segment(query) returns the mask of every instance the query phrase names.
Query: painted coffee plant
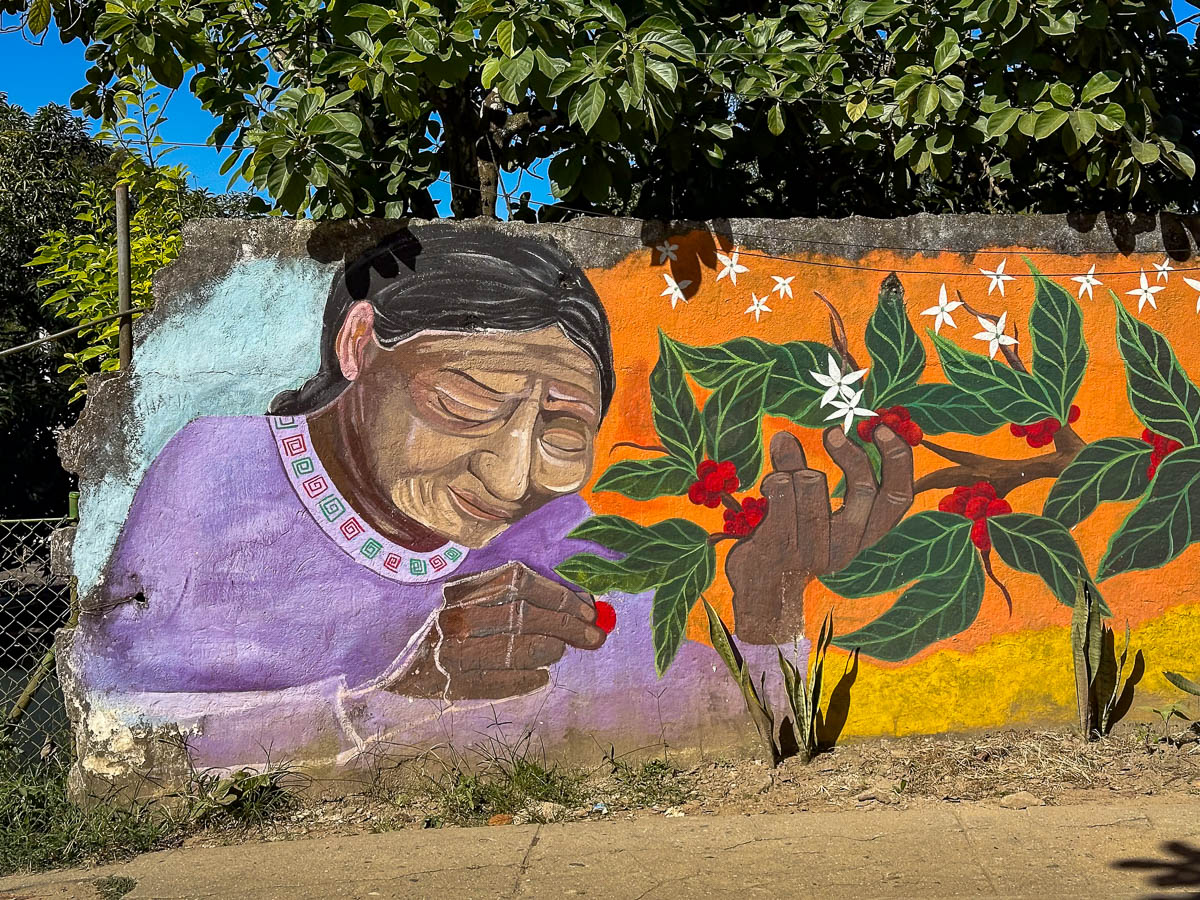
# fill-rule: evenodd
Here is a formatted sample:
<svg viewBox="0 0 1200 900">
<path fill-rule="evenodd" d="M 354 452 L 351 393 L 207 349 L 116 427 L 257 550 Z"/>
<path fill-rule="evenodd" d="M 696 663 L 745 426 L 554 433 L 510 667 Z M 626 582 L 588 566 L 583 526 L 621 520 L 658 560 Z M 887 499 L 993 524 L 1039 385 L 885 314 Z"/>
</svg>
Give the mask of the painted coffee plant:
<svg viewBox="0 0 1200 900">
<path fill-rule="evenodd" d="M 763 416 L 781 417 L 799 429 L 838 429 L 865 450 L 877 472 L 880 466 L 874 432 L 883 425 L 909 445 L 931 451 L 948 464 L 915 480 L 912 493 L 936 492 L 938 509 L 907 515 L 838 570 L 816 576 L 841 598 L 866 598 L 901 591 L 894 603 L 857 631 L 836 637 L 835 644 L 881 660 L 900 661 L 969 627 L 979 614 L 987 578 L 997 585 L 1013 608 L 1004 580 L 1006 568 L 1040 576 L 1054 600 L 1071 608 L 1081 578 L 1100 596 L 1097 583 L 1125 571 L 1161 567 L 1200 537 L 1200 392 L 1181 367 L 1166 337 L 1128 312 L 1110 291 L 1117 312 L 1116 343 L 1124 365 L 1130 406 L 1145 428 L 1140 436 L 1114 435 L 1086 443 L 1074 429 L 1082 411 L 1073 402 L 1089 363 L 1080 305 L 1068 289 L 1041 274 L 1027 261 L 1036 287 L 1024 338 L 1006 321 L 941 296 L 929 336 L 947 382 L 924 381 L 927 353 L 909 318 L 900 281 L 894 274 L 884 278 L 864 335 L 870 363 L 862 368 L 852 356 L 838 310 L 829 300 L 832 342 L 792 341 L 778 344 L 743 336 L 715 346 L 690 346 L 659 332 L 659 357 L 648 381 L 657 445 L 640 447 L 649 457 L 615 462 L 599 478 L 593 490 L 617 492 L 635 500 L 684 495 L 695 505 L 695 520 L 674 518 L 648 525 L 618 516 L 599 514 L 572 533 L 609 549 L 610 555 L 576 554 L 557 567 L 561 576 L 595 594 L 654 592 L 651 624 L 659 674 L 668 668 L 684 637 L 688 613 L 718 576 L 716 543 L 749 540 L 772 510 L 755 489 L 764 470 Z M 1141 500 L 1113 533 L 1095 574 L 1091 573 L 1070 531 L 1103 502 Z M 1044 453 L 1021 459 L 1002 459 L 949 448 L 934 439 L 941 435 L 985 435 L 1001 429 Z M 939 332 L 958 307 L 978 318 L 988 354 L 966 350 Z M 1006 495 L 1035 479 L 1055 479 L 1042 511 L 1013 509 Z M 692 384 L 709 392 L 701 406 Z M 790 561 L 781 555 L 774 563 L 786 570 Z"/>
</svg>

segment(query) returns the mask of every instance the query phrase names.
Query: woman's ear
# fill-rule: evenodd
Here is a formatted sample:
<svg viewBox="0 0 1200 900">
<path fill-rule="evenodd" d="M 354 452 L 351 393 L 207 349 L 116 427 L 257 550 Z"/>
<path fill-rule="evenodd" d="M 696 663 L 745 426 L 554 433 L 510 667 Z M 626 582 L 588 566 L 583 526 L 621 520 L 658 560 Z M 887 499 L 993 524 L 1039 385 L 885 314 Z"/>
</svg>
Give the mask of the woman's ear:
<svg viewBox="0 0 1200 900">
<path fill-rule="evenodd" d="M 336 338 L 335 347 L 342 375 L 348 380 L 353 381 L 357 378 L 362 368 L 367 348 L 374 337 L 374 310 L 369 302 L 361 301 L 354 304 L 347 313 Z"/>
</svg>

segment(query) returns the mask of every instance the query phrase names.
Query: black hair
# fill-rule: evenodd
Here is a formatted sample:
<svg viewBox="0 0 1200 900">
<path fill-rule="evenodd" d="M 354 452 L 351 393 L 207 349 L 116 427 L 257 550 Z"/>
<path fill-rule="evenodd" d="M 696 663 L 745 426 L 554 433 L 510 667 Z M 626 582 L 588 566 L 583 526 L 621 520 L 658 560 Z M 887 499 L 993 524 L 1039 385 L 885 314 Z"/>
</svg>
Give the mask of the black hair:
<svg viewBox="0 0 1200 900">
<path fill-rule="evenodd" d="M 346 265 L 333 284 L 323 315 L 320 370 L 300 388 L 279 393 L 269 405 L 269 414 L 300 415 L 315 412 L 332 402 L 350 383 L 342 374 L 336 351 L 336 338 L 350 308 L 359 301 L 370 301 L 374 311 L 374 334 L 381 346 L 390 347 L 422 331 L 507 332 L 529 331 L 556 325 L 596 364 L 601 388 L 602 416 L 611 402 L 615 381 L 609 325 L 600 299 L 582 271 L 554 242 L 511 234 L 492 228 L 429 225 L 407 228 Z"/>
</svg>

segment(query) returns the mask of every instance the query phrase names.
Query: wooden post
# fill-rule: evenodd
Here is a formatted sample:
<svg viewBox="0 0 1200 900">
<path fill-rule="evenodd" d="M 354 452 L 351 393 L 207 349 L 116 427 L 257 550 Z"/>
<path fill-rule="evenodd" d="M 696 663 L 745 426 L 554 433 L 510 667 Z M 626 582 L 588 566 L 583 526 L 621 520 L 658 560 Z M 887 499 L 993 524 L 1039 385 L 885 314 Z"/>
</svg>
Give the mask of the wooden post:
<svg viewBox="0 0 1200 900">
<path fill-rule="evenodd" d="M 131 312 L 131 256 L 128 201 L 128 184 L 118 184 L 115 189 L 118 277 L 118 313 L 127 314 Z M 132 315 L 125 315 L 119 322 L 119 341 L 118 345 L 119 367 L 121 371 L 126 371 L 131 364 L 133 348 Z"/>
</svg>

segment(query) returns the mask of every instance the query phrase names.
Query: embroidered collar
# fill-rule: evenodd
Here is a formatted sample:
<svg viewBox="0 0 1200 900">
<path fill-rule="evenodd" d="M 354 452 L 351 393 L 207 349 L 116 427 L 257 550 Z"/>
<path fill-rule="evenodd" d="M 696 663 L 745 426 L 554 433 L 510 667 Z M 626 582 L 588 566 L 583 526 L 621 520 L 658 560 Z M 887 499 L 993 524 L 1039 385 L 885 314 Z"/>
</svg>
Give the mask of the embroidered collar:
<svg viewBox="0 0 1200 900">
<path fill-rule="evenodd" d="M 440 580 L 461 566 L 469 552 L 466 547 L 450 542 L 432 551 L 419 552 L 408 549 L 382 536 L 359 515 L 335 486 L 314 449 L 305 417 L 270 416 L 270 423 L 276 447 L 288 478 L 302 504 L 322 530 L 352 559 L 381 576 L 397 582 L 422 583 Z"/>
</svg>

